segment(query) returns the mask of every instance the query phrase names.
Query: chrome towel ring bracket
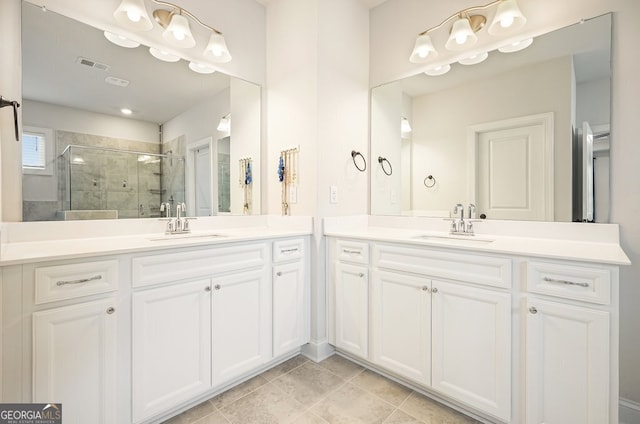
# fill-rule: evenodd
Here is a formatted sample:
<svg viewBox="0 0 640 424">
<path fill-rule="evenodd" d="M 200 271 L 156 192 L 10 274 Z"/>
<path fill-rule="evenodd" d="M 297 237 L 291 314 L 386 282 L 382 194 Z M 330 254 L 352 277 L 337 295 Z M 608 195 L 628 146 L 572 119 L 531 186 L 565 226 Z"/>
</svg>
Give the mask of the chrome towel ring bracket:
<svg viewBox="0 0 640 424">
<path fill-rule="evenodd" d="M 380 156 L 378 158 L 378 163 L 380 164 L 383 171 L 386 175 L 391 176 L 393 172 L 391 163 L 385 158 L 384 158 Z M 386 167 L 385 165 L 386 162 Z M 387 170 L 388 167 L 388 172 Z"/>
<path fill-rule="evenodd" d="M 364 172 L 366 169 L 367 165 L 366 160 L 363 155 L 359 152 L 354 150 L 352 150 L 351 155 L 354 165 L 360 172 Z M 357 156 L 361 158 L 362 166 L 359 166 L 357 161 L 356 160 Z"/>
<path fill-rule="evenodd" d="M 424 179 L 423 183 L 427 188 L 431 188 L 435 186 L 436 184 L 436 179 L 431 175 L 429 175 Z"/>
</svg>

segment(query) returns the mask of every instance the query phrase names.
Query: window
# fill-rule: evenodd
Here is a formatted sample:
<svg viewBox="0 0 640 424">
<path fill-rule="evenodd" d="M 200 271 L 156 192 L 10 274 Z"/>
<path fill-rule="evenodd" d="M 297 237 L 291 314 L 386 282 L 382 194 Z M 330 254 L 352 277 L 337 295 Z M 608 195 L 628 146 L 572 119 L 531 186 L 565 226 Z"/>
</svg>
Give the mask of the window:
<svg viewBox="0 0 640 424">
<path fill-rule="evenodd" d="M 22 165 L 23 173 L 36 174 L 52 175 L 53 168 L 52 163 L 53 149 L 52 130 L 48 129 L 24 126 L 22 137 Z"/>
</svg>

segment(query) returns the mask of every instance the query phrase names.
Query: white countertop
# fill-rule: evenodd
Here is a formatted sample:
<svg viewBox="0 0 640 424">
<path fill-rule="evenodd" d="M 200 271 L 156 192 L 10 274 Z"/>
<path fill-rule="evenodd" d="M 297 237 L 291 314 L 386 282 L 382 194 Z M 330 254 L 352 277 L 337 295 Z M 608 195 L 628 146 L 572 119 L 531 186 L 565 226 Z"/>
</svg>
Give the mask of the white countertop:
<svg viewBox="0 0 640 424">
<path fill-rule="evenodd" d="M 213 220 L 202 219 L 199 225 L 194 225 L 191 233 L 187 234 L 165 235 L 157 225 L 149 228 L 148 223 L 138 222 L 139 233 L 121 234 L 131 223 L 115 223 L 103 221 L 96 221 L 91 224 L 78 222 L 67 226 L 68 233 L 64 239 L 59 233 L 60 223 L 55 227 L 55 223 L 31 225 L 24 223 L 3 225 L 3 231 L 11 233 L 8 241 L 3 234 L 3 240 L 0 250 L 0 266 L 46 261 L 141 252 L 148 252 L 181 247 L 210 246 L 228 243 L 310 235 L 312 231 L 312 219 L 308 217 L 279 217 L 240 219 L 234 218 L 230 220 L 221 219 Z M 102 225 L 111 226 L 112 236 L 104 236 L 105 228 L 94 231 L 87 231 L 87 225 Z"/>
<path fill-rule="evenodd" d="M 327 236 L 407 244 L 414 246 L 423 246 L 453 249 L 481 253 L 487 253 L 581 261 L 606 264 L 627 265 L 631 263 L 619 244 L 617 237 L 617 226 L 609 224 L 613 227 L 607 229 L 592 227 L 587 224 L 575 224 L 582 225 L 580 237 L 570 238 L 573 228 L 568 228 L 567 237 L 562 235 L 562 226 L 557 223 L 550 223 L 555 227 L 556 237 L 545 237 L 543 232 L 537 237 L 527 233 L 526 227 L 522 232 L 525 236 L 478 232 L 475 236 L 450 236 L 448 232 L 425 225 L 421 228 L 406 228 L 406 226 L 376 226 L 355 217 L 351 222 L 342 219 L 340 223 L 334 221 L 330 218 L 324 221 L 324 235 Z M 594 228 L 599 234 L 591 237 L 587 233 Z M 513 223 L 509 223 L 509 231 L 513 232 Z M 393 225 L 393 222 L 389 222 L 379 222 Z M 573 226 L 573 224 L 567 222 L 567 226 Z"/>
</svg>

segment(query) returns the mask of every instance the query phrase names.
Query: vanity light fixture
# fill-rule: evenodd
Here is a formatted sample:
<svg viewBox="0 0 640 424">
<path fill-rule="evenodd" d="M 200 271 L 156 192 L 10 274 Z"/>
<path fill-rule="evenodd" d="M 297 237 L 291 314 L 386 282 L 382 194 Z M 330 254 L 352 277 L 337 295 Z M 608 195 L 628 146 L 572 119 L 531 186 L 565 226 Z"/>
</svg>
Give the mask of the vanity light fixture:
<svg viewBox="0 0 640 424">
<path fill-rule="evenodd" d="M 217 127 L 217 130 L 223 132 L 229 132 L 230 130 L 231 123 L 230 118 L 231 113 L 229 113 L 221 118 Z"/>
<path fill-rule="evenodd" d="M 217 70 L 212 65 L 204 63 L 196 62 L 191 61 L 188 66 L 191 70 L 197 73 L 204 74 L 210 74 L 215 72 Z"/>
<path fill-rule="evenodd" d="M 168 52 L 167 51 L 151 47 L 149 50 L 150 54 L 156 58 L 163 61 L 168 62 L 176 62 L 180 60 L 180 57 L 179 57 Z"/>
<path fill-rule="evenodd" d="M 448 40 L 445 44 L 445 49 L 454 51 L 464 50 L 474 45 L 477 41 L 476 33 L 482 29 L 487 21 L 486 15 L 470 13 L 487 9 L 497 5 L 497 9 L 488 31 L 492 35 L 503 35 L 521 28 L 526 22 L 526 18 L 519 9 L 516 0 L 496 0 L 485 5 L 466 8 L 451 15 L 439 24 L 420 33 L 417 38 L 411 55 L 409 59 L 411 63 L 422 63 L 438 55 L 437 50 L 433 44 L 430 34 L 440 29 L 450 22 L 454 21 Z"/>
<path fill-rule="evenodd" d="M 227 47 L 223 34 L 218 30 L 204 23 L 189 11 L 172 3 L 160 0 L 150 0 L 156 4 L 167 7 L 171 10 L 161 9 L 155 9 L 152 14 L 155 20 L 164 30 L 162 34 L 165 41 L 173 47 L 184 48 L 192 48 L 196 46 L 196 41 L 189 25 L 189 20 L 193 21 L 210 32 L 208 44 L 203 51 L 203 55 L 213 62 L 222 63 L 229 62 L 232 58 Z M 152 29 L 153 25 L 145 7 L 144 0 L 122 0 L 119 6 L 114 13 L 114 19 L 128 29 L 138 31 L 147 31 Z"/>
</svg>

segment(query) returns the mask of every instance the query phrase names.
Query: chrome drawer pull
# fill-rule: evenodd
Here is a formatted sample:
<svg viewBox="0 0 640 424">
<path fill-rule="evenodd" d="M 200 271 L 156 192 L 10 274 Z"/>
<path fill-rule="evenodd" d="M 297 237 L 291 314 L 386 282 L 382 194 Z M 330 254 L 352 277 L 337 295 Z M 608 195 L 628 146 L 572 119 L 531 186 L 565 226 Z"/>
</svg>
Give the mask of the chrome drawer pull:
<svg viewBox="0 0 640 424">
<path fill-rule="evenodd" d="M 286 253 L 297 252 L 299 250 L 296 246 L 296 248 L 285 249 L 281 249 L 281 253 Z"/>
<path fill-rule="evenodd" d="M 529 309 L 529 312 L 532 314 L 537 314 L 538 310 L 533 306 L 532 305 Z"/>
<path fill-rule="evenodd" d="M 101 275 L 97 275 L 92 277 L 75 280 L 59 281 L 55 284 L 58 286 L 71 285 L 85 283 L 91 281 L 103 279 Z"/>
<path fill-rule="evenodd" d="M 350 254 L 361 254 L 361 251 L 359 250 L 355 250 L 343 249 L 343 253 Z"/>
<path fill-rule="evenodd" d="M 549 277 L 545 277 L 544 276 L 543 281 L 548 282 L 561 283 L 561 284 L 578 286 L 583 287 L 589 287 L 589 283 L 575 282 L 564 280 L 554 279 Z"/>
</svg>

